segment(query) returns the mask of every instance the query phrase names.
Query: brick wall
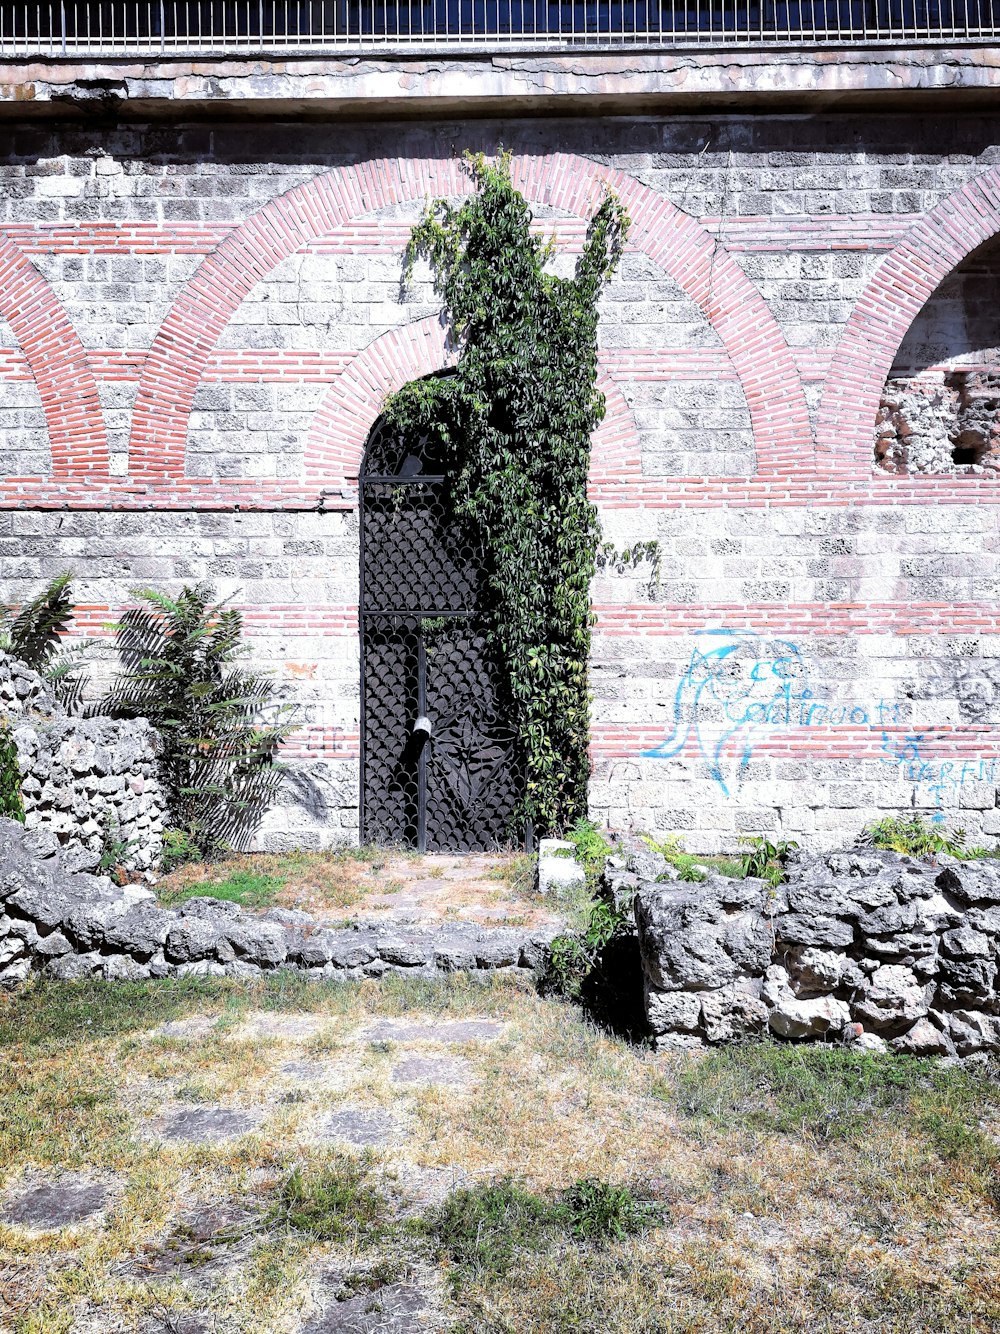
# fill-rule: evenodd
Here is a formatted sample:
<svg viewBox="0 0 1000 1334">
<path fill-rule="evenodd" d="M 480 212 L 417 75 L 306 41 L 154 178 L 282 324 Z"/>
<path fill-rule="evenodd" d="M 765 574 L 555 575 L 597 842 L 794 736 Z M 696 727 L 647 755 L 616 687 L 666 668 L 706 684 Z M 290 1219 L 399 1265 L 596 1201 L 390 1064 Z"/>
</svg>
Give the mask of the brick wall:
<svg viewBox="0 0 1000 1334">
<path fill-rule="evenodd" d="M 740 830 L 778 830 L 820 845 L 837 842 L 877 811 L 919 807 L 957 820 L 975 834 L 1000 835 L 1000 579 L 994 474 L 941 459 L 930 472 L 874 469 L 875 422 L 888 378 L 998 369 L 982 292 L 999 279 L 988 246 L 1000 229 L 1000 121 L 974 117 L 757 116 L 361 128 L 343 124 L 1 128 L 0 207 L 0 596 L 16 600 L 68 565 L 78 574 L 81 632 L 99 633 L 135 585 L 209 579 L 245 607 L 255 652 L 301 702 L 304 726 L 289 748 L 297 776 L 261 836 L 273 846 L 356 834 L 359 727 L 356 476 L 366 437 L 386 391 L 449 360 L 426 270 L 400 295 L 400 250 L 425 198 L 467 189 L 454 150 L 504 143 L 515 150 L 519 185 L 570 257 L 606 180 L 624 197 L 633 219 L 629 251 L 602 304 L 601 367 L 610 412 L 595 438 L 592 483 L 608 542 L 658 541 L 661 569 L 607 563 L 595 584 L 593 812 L 615 824 L 685 832 L 692 848 L 731 846 Z"/>
</svg>

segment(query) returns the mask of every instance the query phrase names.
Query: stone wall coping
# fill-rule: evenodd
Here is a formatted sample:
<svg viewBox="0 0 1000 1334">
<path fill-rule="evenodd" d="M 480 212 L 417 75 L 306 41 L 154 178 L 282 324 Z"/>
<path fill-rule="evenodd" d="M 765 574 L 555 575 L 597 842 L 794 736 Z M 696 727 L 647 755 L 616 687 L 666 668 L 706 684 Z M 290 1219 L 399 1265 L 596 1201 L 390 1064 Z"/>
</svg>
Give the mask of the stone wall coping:
<svg viewBox="0 0 1000 1334">
<path fill-rule="evenodd" d="M 784 109 L 934 104 L 944 94 L 949 108 L 992 102 L 1000 83 L 1000 48 L 974 43 L 960 45 L 860 46 L 791 49 L 786 45 L 737 49 L 677 49 L 662 51 L 592 51 L 557 54 L 533 52 L 411 52 L 395 54 L 241 58 L 214 56 L 160 58 L 54 59 L 0 59 L 0 111 L 21 119 L 33 115 L 153 115 L 228 111 L 245 116 L 355 115 L 412 119 L 461 112 L 465 115 L 560 113 L 613 114 L 617 111 L 742 107 L 751 104 Z"/>
</svg>

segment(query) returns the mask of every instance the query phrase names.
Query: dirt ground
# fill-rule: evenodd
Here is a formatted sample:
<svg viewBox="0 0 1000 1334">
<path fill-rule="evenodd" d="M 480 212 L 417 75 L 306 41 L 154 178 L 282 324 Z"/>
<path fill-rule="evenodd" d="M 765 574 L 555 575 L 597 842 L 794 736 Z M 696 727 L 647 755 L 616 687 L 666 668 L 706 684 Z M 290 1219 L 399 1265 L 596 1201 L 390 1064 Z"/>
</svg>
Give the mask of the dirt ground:
<svg viewBox="0 0 1000 1334">
<path fill-rule="evenodd" d="M 163 983 L 38 985 L 0 1002 L 0 1327 L 16 1334 L 201 1334 L 460 1331 L 628 1334 L 732 1331 L 966 1334 L 1000 1329 L 1000 1200 L 997 1072 L 769 1044 L 700 1058 L 664 1057 L 601 1032 L 577 1007 L 501 980 L 411 979 L 319 984 L 280 974 L 258 984 L 199 979 Z"/>
</svg>

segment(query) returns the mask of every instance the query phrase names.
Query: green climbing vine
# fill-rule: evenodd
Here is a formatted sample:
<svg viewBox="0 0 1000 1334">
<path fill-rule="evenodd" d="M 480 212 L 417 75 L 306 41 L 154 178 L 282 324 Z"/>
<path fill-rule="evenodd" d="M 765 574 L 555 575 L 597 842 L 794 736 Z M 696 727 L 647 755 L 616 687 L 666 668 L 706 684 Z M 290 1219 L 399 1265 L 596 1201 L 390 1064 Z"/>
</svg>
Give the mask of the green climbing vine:
<svg viewBox="0 0 1000 1334">
<path fill-rule="evenodd" d="M 531 233 L 532 211 L 512 182 L 508 153 L 491 162 L 481 155 L 465 155 L 477 191 L 457 208 L 441 200 L 431 204 L 412 233 L 406 256 L 407 278 L 420 254 L 429 260 L 459 354 L 455 375 L 412 382 L 389 399 L 385 411 L 396 426 L 435 438 L 449 460 L 455 510 L 482 550 L 487 635 L 508 676 L 509 706 L 527 775 L 523 814 L 541 831 L 565 828 L 586 812 L 589 727 L 588 663 L 591 633 L 589 591 L 600 536 L 595 511 L 586 494 L 591 434 L 604 415 L 604 396 L 596 389 L 598 300 L 621 255 L 628 228 L 626 209 L 610 191 L 593 215 L 574 277 L 565 279 L 546 271 L 555 248 Z"/>
</svg>

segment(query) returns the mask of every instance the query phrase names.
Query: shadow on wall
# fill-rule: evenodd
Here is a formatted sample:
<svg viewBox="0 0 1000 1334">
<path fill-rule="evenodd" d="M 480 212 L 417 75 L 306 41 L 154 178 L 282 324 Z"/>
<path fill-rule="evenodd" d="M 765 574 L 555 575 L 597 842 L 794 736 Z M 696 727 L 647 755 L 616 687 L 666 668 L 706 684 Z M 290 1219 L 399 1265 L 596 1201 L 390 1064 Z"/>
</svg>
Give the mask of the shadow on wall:
<svg viewBox="0 0 1000 1334">
<path fill-rule="evenodd" d="M 1000 325 L 996 316 L 1000 305 L 1000 239 L 995 238 L 972 253 L 937 288 L 916 317 L 899 348 L 884 389 L 876 421 L 875 454 L 879 467 L 894 473 L 946 473 L 973 468 L 1000 471 Z"/>
</svg>

